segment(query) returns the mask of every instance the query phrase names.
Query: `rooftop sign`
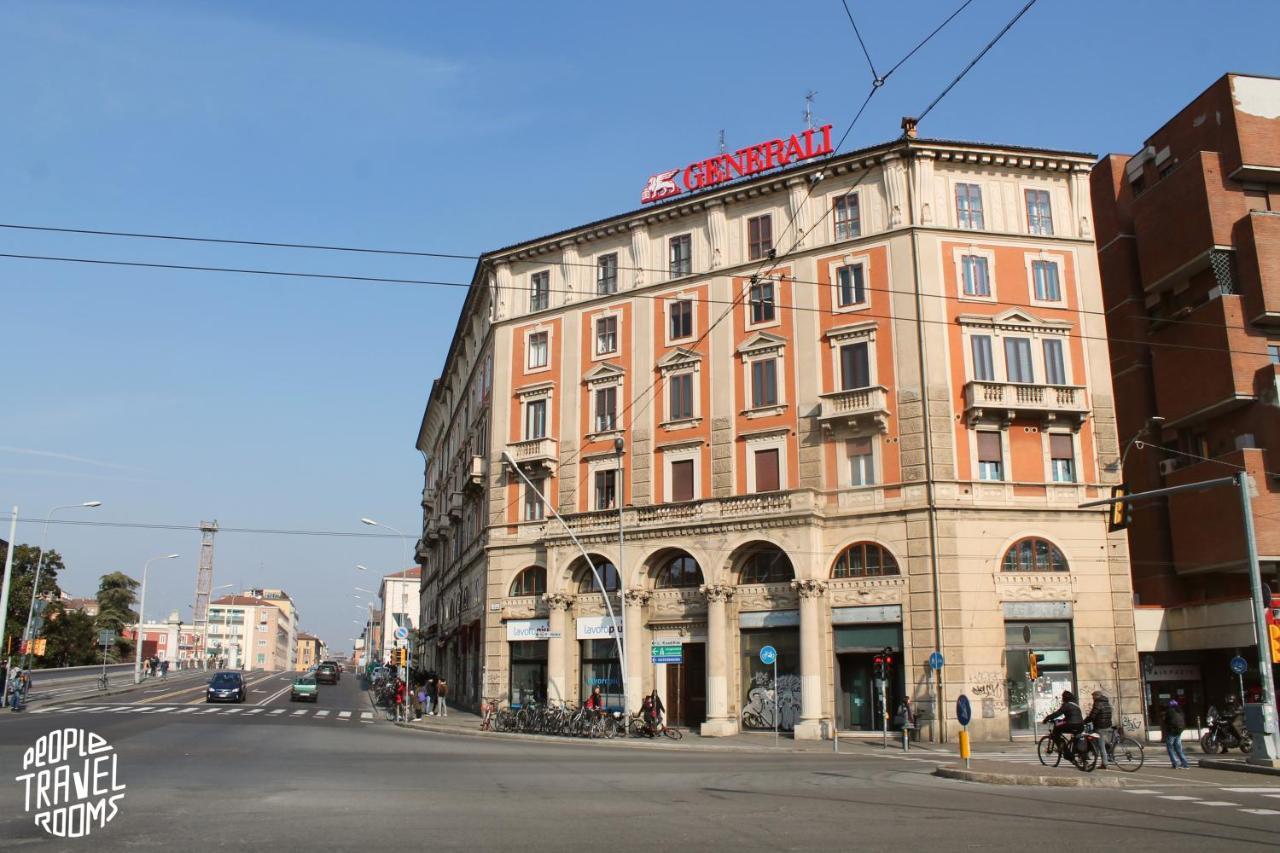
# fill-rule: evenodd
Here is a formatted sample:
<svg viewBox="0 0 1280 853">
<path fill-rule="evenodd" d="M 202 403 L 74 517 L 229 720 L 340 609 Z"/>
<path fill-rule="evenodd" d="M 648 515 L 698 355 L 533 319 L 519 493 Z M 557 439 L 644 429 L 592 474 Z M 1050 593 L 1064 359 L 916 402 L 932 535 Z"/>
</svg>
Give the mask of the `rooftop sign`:
<svg viewBox="0 0 1280 853">
<path fill-rule="evenodd" d="M 684 168 L 661 172 L 650 177 L 641 195 L 641 203 L 646 204 L 664 200 L 687 191 L 691 192 L 712 187 L 739 177 L 747 177 L 778 167 L 832 153 L 831 124 L 808 130 L 785 139 L 773 139 L 740 149 L 732 154 L 725 153 L 690 164 Z"/>
</svg>

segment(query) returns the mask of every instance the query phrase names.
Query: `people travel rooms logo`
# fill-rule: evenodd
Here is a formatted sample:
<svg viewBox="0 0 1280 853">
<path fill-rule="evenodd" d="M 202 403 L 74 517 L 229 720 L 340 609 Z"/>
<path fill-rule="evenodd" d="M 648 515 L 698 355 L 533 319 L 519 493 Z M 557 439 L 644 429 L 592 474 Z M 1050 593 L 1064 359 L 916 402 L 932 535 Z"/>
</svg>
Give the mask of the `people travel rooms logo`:
<svg viewBox="0 0 1280 853">
<path fill-rule="evenodd" d="M 101 829 L 117 815 L 126 786 L 118 780 L 117 752 L 104 738 L 87 730 L 75 728 L 60 728 L 43 735 L 23 753 L 22 772 L 14 778 L 24 786 L 24 810 L 33 816 L 34 823 L 55 837 L 76 838 L 87 836 L 95 829 Z"/>
</svg>

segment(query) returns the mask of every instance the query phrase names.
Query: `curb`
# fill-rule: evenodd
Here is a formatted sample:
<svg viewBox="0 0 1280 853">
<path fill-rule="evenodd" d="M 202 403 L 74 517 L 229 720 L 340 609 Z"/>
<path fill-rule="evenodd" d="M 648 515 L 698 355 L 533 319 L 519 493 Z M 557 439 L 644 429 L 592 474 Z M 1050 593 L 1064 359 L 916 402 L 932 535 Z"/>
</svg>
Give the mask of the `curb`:
<svg viewBox="0 0 1280 853">
<path fill-rule="evenodd" d="M 1269 766 L 1217 759 L 1207 758 L 1198 760 L 1197 765 L 1202 768 L 1274 776 L 1280 776 L 1280 767 Z"/>
<path fill-rule="evenodd" d="M 812 750 L 764 748 L 732 745 L 718 746 L 705 746 L 693 744 L 686 746 L 668 745 L 667 740 L 613 739 L 565 738 L 547 735 L 484 731 L 477 729 L 453 727 L 424 726 L 420 724 L 395 722 L 395 727 L 424 734 L 438 734 L 512 741 L 587 747 L 634 749 L 642 749 L 667 753 L 695 752 L 700 753 L 749 753 L 762 755 L 805 754 L 823 755 L 831 753 Z"/>
<path fill-rule="evenodd" d="M 933 774 L 941 778 L 998 785 L 1011 785 L 1053 787 L 1084 787 L 1117 788 L 1123 787 L 1121 780 L 1117 777 L 1097 776 L 1082 774 L 1074 776 L 1053 776 L 1029 774 L 1015 774 L 975 770 L 949 765 L 937 767 Z"/>
</svg>

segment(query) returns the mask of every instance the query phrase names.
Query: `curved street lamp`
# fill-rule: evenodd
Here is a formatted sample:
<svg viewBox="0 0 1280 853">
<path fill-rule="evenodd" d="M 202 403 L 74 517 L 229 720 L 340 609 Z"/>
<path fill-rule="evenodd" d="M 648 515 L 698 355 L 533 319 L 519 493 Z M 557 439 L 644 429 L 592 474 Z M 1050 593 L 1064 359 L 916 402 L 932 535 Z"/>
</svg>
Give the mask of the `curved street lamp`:
<svg viewBox="0 0 1280 853">
<path fill-rule="evenodd" d="M 36 601 L 38 594 L 42 565 L 43 555 L 49 523 L 54 513 L 59 510 L 81 508 L 97 508 L 102 505 L 102 501 L 92 500 L 80 504 L 56 506 L 50 509 L 45 521 L 37 555 L 36 568 L 32 588 L 28 615 L 23 635 L 28 650 L 25 656 L 26 663 L 29 668 L 31 653 L 32 626 Z"/>
<path fill-rule="evenodd" d="M 165 559 L 175 559 L 181 555 L 175 553 L 151 558 L 144 563 L 144 570 L 142 576 L 137 627 L 135 634 L 135 670 L 134 674 L 135 684 L 141 683 L 141 655 L 143 642 L 142 627 L 144 617 L 147 571 L 150 564 L 155 561 Z"/>
</svg>

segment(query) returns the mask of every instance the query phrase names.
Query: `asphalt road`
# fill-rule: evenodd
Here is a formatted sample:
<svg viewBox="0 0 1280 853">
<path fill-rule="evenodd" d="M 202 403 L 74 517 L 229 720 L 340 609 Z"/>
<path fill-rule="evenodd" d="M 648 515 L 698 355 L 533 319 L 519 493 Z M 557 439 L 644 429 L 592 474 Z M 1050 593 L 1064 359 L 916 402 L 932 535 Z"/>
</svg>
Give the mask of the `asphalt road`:
<svg viewBox="0 0 1280 853">
<path fill-rule="evenodd" d="M 351 850 L 362 849 L 665 850 L 964 849 L 1021 851 L 1085 848 L 1164 851 L 1274 848 L 1280 839 L 1280 778 L 1200 770 L 1172 772 L 1155 760 L 1133 778 L 1131 790 L 996 787 L 942 780 L 929 775 L 942 756 L 887 754 L 862 746 L 847 754 L 651 750 L 572 743 L 513 742 L 404 731 L 376 714 L 349 675 L 337 686 L 323 686 L 316 707 L 289 703 L 288 676 L 254 674 L 249 702 L 234 706 L 205 706 L 199 685 L 151 685 L 111 702 L 0 716 L 0 850 Z M 105 738 L 118 753 L 118 780 L 127 786 L 116 817 L 85 840 L 49 838 L 23 809 L 23 752 L 39 737 L 59 727 L 85 728 Z"/>
</svg>

